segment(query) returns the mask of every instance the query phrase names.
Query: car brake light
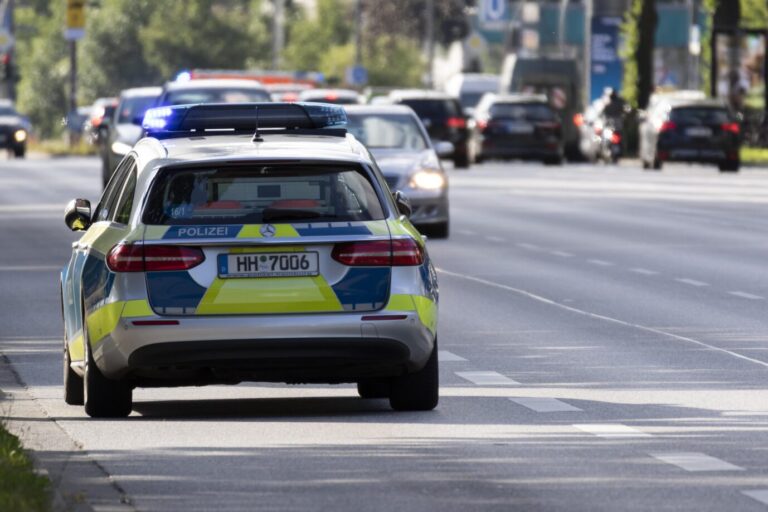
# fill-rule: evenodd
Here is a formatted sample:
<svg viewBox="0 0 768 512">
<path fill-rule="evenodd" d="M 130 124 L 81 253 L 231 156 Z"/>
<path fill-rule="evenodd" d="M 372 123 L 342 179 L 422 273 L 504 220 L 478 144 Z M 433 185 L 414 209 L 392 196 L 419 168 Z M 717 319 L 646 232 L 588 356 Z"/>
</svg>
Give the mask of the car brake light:
<svg viewBox="0 0 768 512">
<path fill-rule="evenodd" d="M 202 263 L 205 259 L 203 251 L 198 248 L 175 246 L 131 244 L 118 244 L 111 249 L 107 256 L 107 265 L 111 271 L 116 272 L 174 271 L 179 270 L 188 270 Z"/>
<path fill-rule="evenodd" d="M 584 123 L 584 118 L 583 114 L 579 113 L 578 113 L 573 116 L 573 124 L 577 127 L 581 127 Z"/>
<path fill-rule="evenodd" d="M 423 261 L 423 249 L 411 238 L 388 241 L 356 242 L 337 244 L 332 251 L 332 258 L 341 263 L 348 266 L 405 266 L 420 265 Z"/>
<path fill-rule="evenodd" d="M 738 135 L 740 132 L 740 127 L 738 123 L 723 123 L 720 128 L 724 131 L 733 133 Z"/>
<path fill-rule="evenodd" d="M 620 144 L 622 139 L 620 134 L 616 132 L 613 132 L 611 136 L 611 143 L 614 144 Z"/>
<path fill-rule="evenodd" d="M 673 131 L 677 129 L 677 124 L 671 121 L 666 121 L 664 122 L 663 122 L 659 130 L 659 132 L 664 132 Z"/>
<path fill-rule="evenodd" d="M 456 128 L 461 129 L 466 128 L 466 119 L 462 117 L 451 117 L 447 119 L 446 123 L 449 128 Z"/>
<path fill-rule="evenodd" d="M 334 93 L 329 93 L 325 95 L 325 99 L 329 101 L 334 101 L 338 100 L 339 97 L 338 94 Z"/>
<path fill-rule="evenodd" d="M 482 131 L 486 129 L 488 126 L 488 121 L 486 120 L 477 120 L 476 123 L 477 128 Z"/>
</svg>

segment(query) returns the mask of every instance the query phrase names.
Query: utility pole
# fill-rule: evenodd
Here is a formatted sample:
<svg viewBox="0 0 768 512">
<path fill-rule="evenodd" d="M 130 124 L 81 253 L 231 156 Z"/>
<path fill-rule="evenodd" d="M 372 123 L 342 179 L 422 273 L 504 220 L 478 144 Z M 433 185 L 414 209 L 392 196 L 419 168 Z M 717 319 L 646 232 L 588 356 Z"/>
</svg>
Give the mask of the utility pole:
<svg viewBox="0 0 768 512">
<path fill-rule="evenodd" d="M 355 5 L 355 14 L 354 37 L 355 53 L 354 62 L 356 67 L 362 66 L 362 0 L 356 0 Z"/>
<path fill-rule="evenodd" d="M 285 42 L 285 0 L 274 0 L 273 34 L 272 68 L 277 70 L 282 68 L 282 55 Z"/>
<path fill-rule="evenodd" d="M 584 107 L 591 105 L 591 71 L 592 29 L 592 20 L 594 13 L 594 7 L 593 0 L 585 0 L 585 17 L 584 36 L 583 69 L 584 75 L 583 79 L 584 87 Z"/>
<path fill-rule="evenodd" d="M 562 57 L 566 56 L 565 55 L 565 46 L 566 40 L 565 36 L 566 26 L 566 13 L 569 0 L 560 0 L 559 22 L 558 25 L 558 40 L 560 52 Z"/>
<path fill-rule="evenodd" d="M 434 25 L 435 23 L 435 7 L 434 0 L 426 0 L 426 19 L 425 28 L 427 63 L 426 85 L 429 89 L 434 87 L 434 78 L 433 73 L 434 57 L 435 35 Z"/>
</svg>

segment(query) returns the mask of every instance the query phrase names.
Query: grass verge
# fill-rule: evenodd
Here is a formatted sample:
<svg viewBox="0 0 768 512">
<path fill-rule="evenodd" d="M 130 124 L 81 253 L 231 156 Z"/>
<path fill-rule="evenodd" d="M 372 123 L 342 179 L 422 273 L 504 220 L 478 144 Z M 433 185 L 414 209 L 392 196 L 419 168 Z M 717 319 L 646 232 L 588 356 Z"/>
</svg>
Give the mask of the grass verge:
<svg viewBox="0 0 768 512">
<path fill-rule="evenodd" d="M 97 154 L 96 147 L 82 140 L 71 147 L 68 142 L 58 139 L 51 139 L 49 140 L 30 140 L 28 147 L 29 151 L 44 153 L 54 157 L 61 156 L 87 156 Z"/>
<path fill-rule="evenodd" d="M 741 147 L 740 158 L 742 163 L 748 165 L 768 165 L 768 148 Z"/>
<path fill-rule="evenodd" d="M 5 511 L 32 512 L 47 512 L 50 508 L 50 501 L 48 489 L 49 482 L 47 478 L 34 474 L 32 463 L 25 453 L 18 439 L 7 431 L 0 422 L 0 510 Z"/>
</svg>

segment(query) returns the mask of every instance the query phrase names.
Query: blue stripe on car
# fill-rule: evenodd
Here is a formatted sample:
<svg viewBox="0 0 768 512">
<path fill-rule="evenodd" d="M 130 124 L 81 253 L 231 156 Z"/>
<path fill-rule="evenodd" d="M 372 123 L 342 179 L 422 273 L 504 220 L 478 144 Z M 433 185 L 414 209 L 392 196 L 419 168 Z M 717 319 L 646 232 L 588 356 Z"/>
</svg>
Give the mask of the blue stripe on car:
<svg viewBox="0 0 768 512">
<path fill-rule="evenodd" d="M 369 307 L 372 304 L 376 305 L 384 303 L 388 297 L 391 272 L 390 268 L 361 268 L 351 268 L 341 280 L 331 287 L 342 305 L 351 306 L 353 310 L 358 305 L 365 305 Z"/>
<path fill-rule="evenodd" d="M 171 271 L 169 272 L 147 272 L 146 277 L 150 304 L 154 308 L 196 308 L 208 289 L 200 285 L 193 279 L 187 271 Z"/>
</svg>

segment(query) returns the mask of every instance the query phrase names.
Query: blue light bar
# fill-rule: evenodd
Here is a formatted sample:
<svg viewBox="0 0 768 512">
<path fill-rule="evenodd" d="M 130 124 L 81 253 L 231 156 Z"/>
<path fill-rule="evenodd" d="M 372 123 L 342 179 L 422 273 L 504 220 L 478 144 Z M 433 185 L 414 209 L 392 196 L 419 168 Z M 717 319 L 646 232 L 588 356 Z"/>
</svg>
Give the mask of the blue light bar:
<svg viewBox="0 0 768 512">
<path fill-rule="evenodd" d="M 317 103 L 238 103 L 236 104 L 205 104 L 158 107 L 147 110 L 142 125 L 149 135 L 166 137 L 181 136 L 212 130 L 219 132 L 256 132 L 267 133 L 271 130 L 307 130 L 346 129 L 347 117 L 342 106 Z"/>
</svg>

